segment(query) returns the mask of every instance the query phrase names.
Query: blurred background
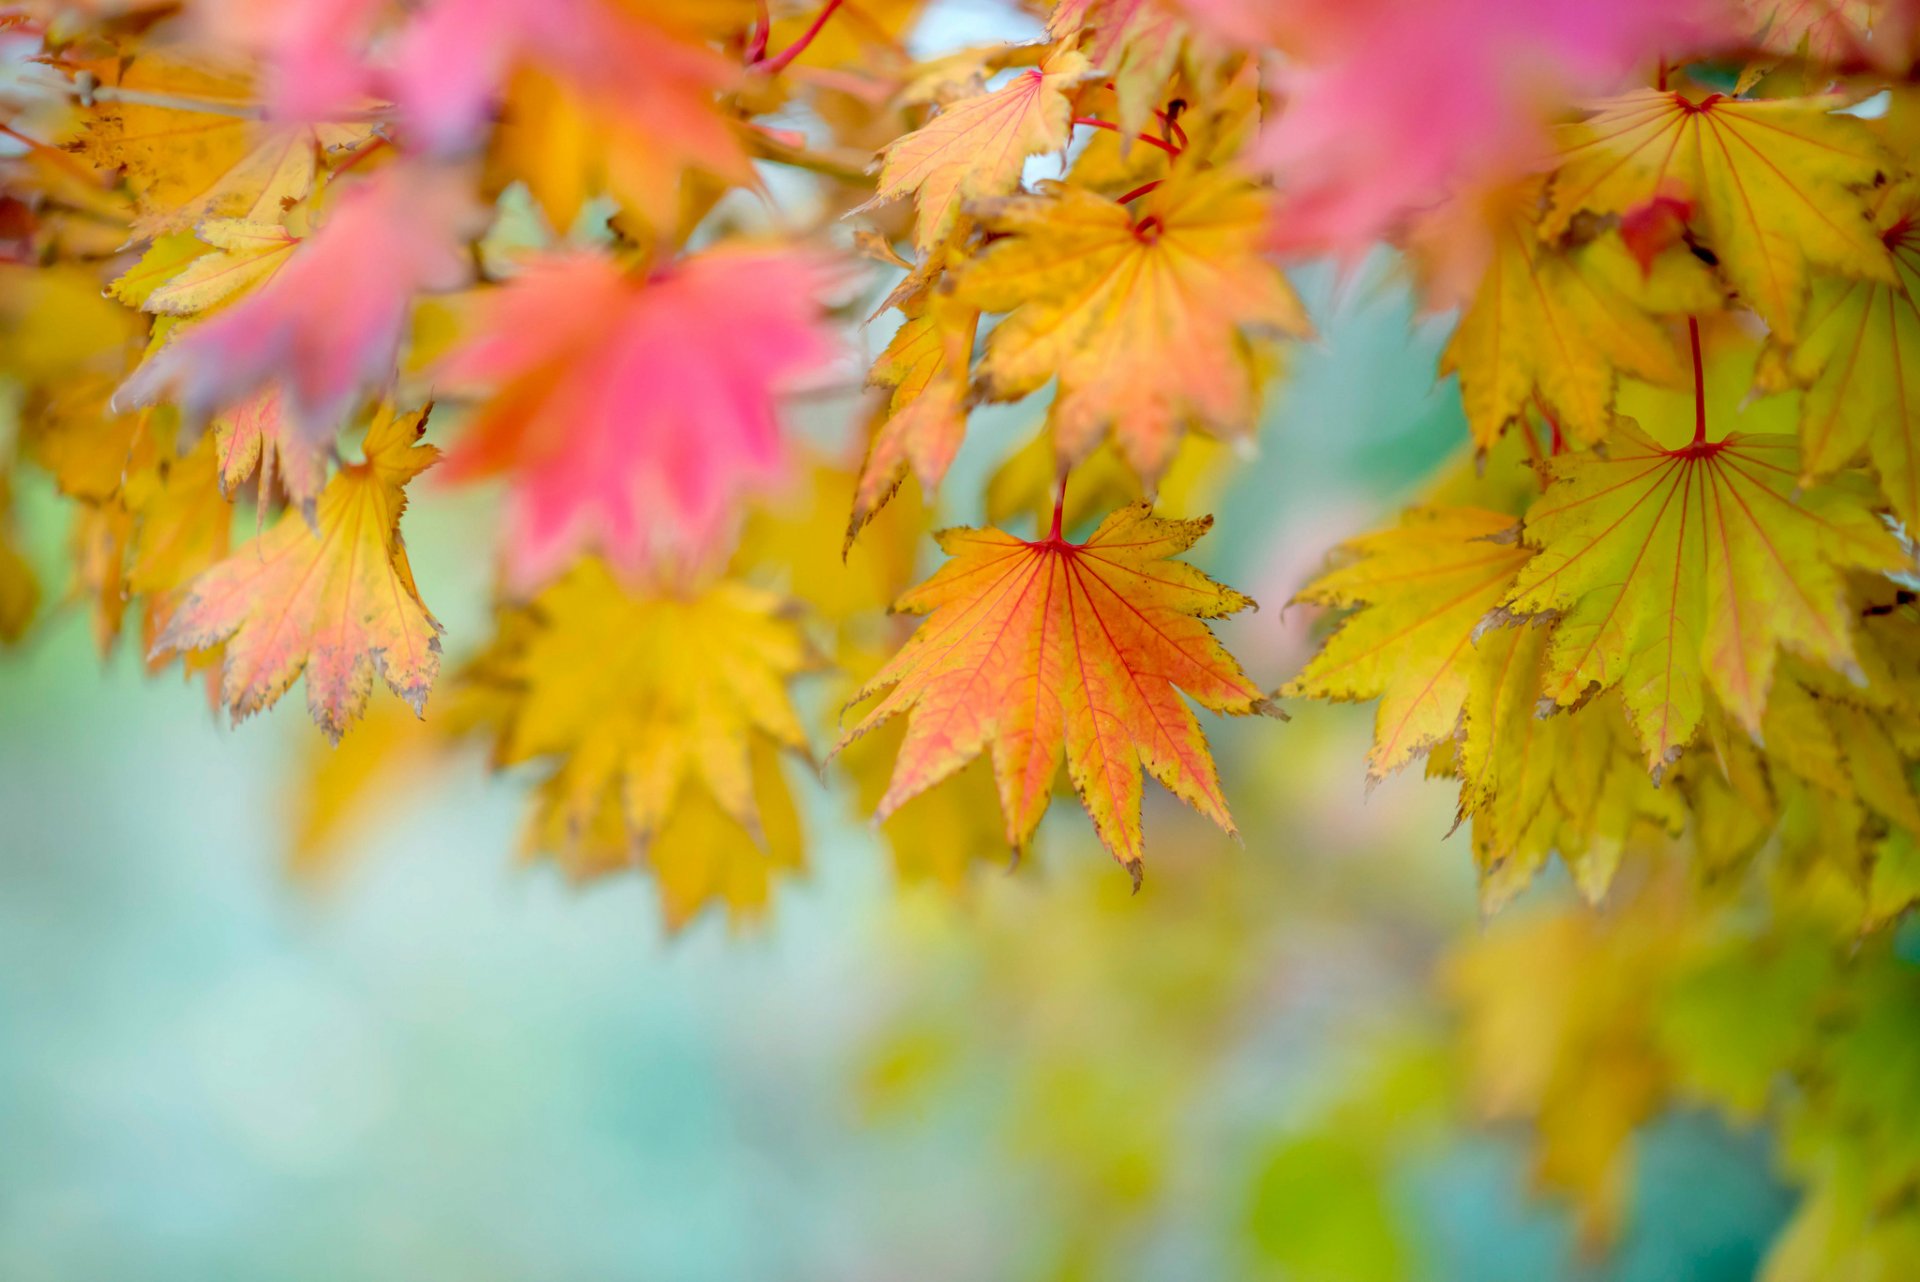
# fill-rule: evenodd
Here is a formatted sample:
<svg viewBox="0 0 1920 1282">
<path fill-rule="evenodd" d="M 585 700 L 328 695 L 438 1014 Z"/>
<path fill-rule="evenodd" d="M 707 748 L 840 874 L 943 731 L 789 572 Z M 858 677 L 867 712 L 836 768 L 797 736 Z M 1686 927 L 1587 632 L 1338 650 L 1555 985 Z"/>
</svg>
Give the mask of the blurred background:
<svg viewBox="0 0 1920 1282">
<path fill-rule="evenodd" d="M 1605 1233 L 1538 1188 L 1534 1126 L 1475 1107 L 1452 959 L 1484 938 L 1466 836 L 1450 841 L 1451 789 L 1409 773 L 1369 792 L 1362 779 L 1370 709 L 1297 707 L 1290 725 L 1208 722 L 1246 844 L 1235 846 L 1160 796 L 1149 797 L 1149 875 L 1136 897 L 1071 806 L 1056 806 L 1032 865 L 975 879 L 963 897 L 897 886 L 877 838 L 802 770 L 793 772 L 809 838 L 809 873 L 781 887 L 765 923 L 741 932 L 711 913 L 669 938 L 645 877 L 617 877 L 584 890 L 515 859 L 529 778 L 489 776 L 478 749 L 454 766 L 387 779 L 365 813 L 327 814 L 312 785 L 324 748 L 296 698 L 234 731 L 212 717 L 198 688 L 145 677 L 131 645 L 98 662 L 83 606 L 54 603 L 24 647 L 0 663 L 0 1279 L 648 1279 L 1460 1279 L 1746 1279 L 1794 1205 L 1765 1132 L 1680 1105 L 1632 1117 L 1634 1158 Z M 1312 619 L 1280 607 L 1342 538 L 1383 520 L 1466 440 L 1455 389 L 1431 381 L 1443 330 L 1421 324 L 1386 262 L 1300 276 L 1322 337 L 1299 350 L 1272 397 L 1261 447 L 1208 501 L 1221 520 L 1194 560 L 1267 604 L 1220 629 L 1257 680 L 1277 687 L 1309 651 Z M 488 501 L 425 486 L 406 522 L 414 563 L 455 659 L 487 636 Z M 945 488 L 943 517 L 976 521 L 986 477 L 1038 425 L 1039 407 L 985 414 Z M 917 39 L 936 48 L 1009 32 L 999 6 L 941 5 Z M 65 529 L 49 493 L 18 496 L 46 582 L 58 584 Z M 850 402 L 811 406 L 815 434 L 844 446 L 858 427 Z M 1552 876 L 1508 912 L 1523 921 L 1573 898 Z"/>
</svg>

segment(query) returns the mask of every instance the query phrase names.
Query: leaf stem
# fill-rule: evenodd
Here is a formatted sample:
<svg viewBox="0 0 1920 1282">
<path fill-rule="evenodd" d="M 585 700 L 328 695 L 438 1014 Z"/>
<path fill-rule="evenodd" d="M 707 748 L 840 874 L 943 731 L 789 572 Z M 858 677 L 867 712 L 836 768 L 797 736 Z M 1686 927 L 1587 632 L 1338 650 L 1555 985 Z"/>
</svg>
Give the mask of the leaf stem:
<svg viewBox="0 0 1920 1282">
<path fill-rule="evenodd" d="M 1697 317 L 1689 314 L 1688 321 L 1692 359 L 1695 396 L 1695 429 L 1691 447 L 1697 449 L 1706 445 L 1707 417 L 1703 362 L 1700 333 Z"/>
<path fill-rule="evenodd" d="M 1064 503 L 1069 467 L 1061 467 L 1057 479 L 1048 541 L 1056 544 L 1063 541 L 1063 523 Z"/>
<path fill-rule="evenodd" d="M 1531 465 L 1542 491 L 1548 487 L 1547 461 L 1536 433 L 1535 425 L 1523 415 L 1513 423 L 1513 429 L 1520 433 L 1525 444 Z"/>
<path fill-rule="evenodd" d="M 794 61 L 816 38 L 832 16 L 843 4 L 845 0 L 828 0 L 811 25 L 786 49 L 776 56 L 762 64 L 767 74 L 778 74 Z"/>
<path fill-rule="evenodd" d="M 1133 137 L 1165 152 L 1170 156 L 1177 157 L 1181 154 L 1181 148 L 1159 137 L 1141 132 Z M 1070 122 L 1074 125 L 1083 125 L 1119 133 L 1124 132 L 1114 123 L 1097 117 L 1085 116 L 1074 116 Z"/>
<path fill-rule="evenodd" d="M 1550 430 L 1550 452 L 1553 457 L 1558 457 L 1566 451 L 1565 438 L 1558 420 L 1542 399 L 1539 393 L 1535 392 L 1532 397 L 1535 408 Z"/>
<path fill-rule="evenodd" d="M 756 20 L 750 30 L 746 53 L 746 61 L 750 66 L 759 64 L 766 59 L 768 41 L 771 30 L 771 20 L 767 0 L 758 0 Z"/>
</svg>

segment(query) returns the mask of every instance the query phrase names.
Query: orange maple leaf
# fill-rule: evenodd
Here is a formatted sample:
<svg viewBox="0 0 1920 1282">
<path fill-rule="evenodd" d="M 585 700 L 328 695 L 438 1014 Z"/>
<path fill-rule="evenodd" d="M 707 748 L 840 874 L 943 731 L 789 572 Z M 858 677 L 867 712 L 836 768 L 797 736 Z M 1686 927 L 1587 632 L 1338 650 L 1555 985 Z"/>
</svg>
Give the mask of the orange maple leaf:
<svg viewBox="0 0 1920 1282">
<path fill-rule="evenodd" d="M 275 526 L 194 580 L 154 643 L 152 655 L 225 646 L 220 695 L 236 722 L 275 703 L 304 669 L 309 712 L 334 741 L 364 712 L 376 673 L 420 715 L 439 667 L 439 624 L 421 601 L 399 532 L 406 483 L 436 460 L 436 449 L 416 444 L 428 412 L 401 415 L 384 410 L 367 430 L 363 462 L 343 465 L 322 493 L 313 526 L 297 510 L 286 513 Z"/>
<path fill-rule="evenodd" d="M 922 254 L 930 252 L 952 231 L 965 200 L 1009 194 L 1019 186 L 1022 169 L 1028 156 L 1064 148 L 1070 140 L 1072 115 L 1067 91 L 1088 74 L 1089 62 L 1077 51 L 1055 50 L 1042 66 L 1025 71 L 999 90 L 953 102 L 919 129 L 894 141 L 880 152 L 876 193 L 862 210 L 914 193 L 919 216 L 913 237 Z"/>
<path fill-rule="evenodd" d="M 1207 744 L 1179 689 L 1214 712 L 1242 715 L 1271 710 L 1264 696 L 1203 622 L 1253 607 L 1253 601 L 1172 557 L 1191 547 L 1211 526 L 1211 518 L 1170 521 L 1140 502 L 1109 515 L 1085 543 L 1068 543 L 1058 529 L 1033 542 L 993 529 L 953 529 L 936 536 L 952 560 L 896 604 L 898 609 L 931 615 L 854 699 L 856 703 L 886 691 L 885 697 L 843 738 L 835 751 L 902 712 L 910 718 L 891 780 L 876 809 L 881 819 L 991 747 L 1008 842 L 1024 850 L 1045 811 L 1064 751 L 1069 776 L 1101 839 L 1138 882 L 1141 875 L 1141 767 L 1230 834 L 1233 828 Z"/>
</svg>

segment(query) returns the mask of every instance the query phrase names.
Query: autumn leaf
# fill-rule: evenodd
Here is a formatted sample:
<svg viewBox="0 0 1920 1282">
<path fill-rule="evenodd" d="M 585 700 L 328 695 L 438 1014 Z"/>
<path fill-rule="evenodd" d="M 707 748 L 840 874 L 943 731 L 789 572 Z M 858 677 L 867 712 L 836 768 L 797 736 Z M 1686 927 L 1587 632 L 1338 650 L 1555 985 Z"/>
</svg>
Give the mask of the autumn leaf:
<svg viewBox="0 0 1920 1282">
<path fill-rule="evenodd" d="M 101 168 L 121 171 L 134 196 L 139 214 L 134 228 L 142 237 L 180 231 L 210 218 L 278 222 L 287 208 L 310 195 L 328 156 L 353 149 L 372 137 L 371 125 L 255 119 L 253 86 L 245 75 L 210 64 L 154 52 L 81 65 L 104 84 L 142 96 L 138 102 L 121 99 L 96 103 L 83 116 L 85 129 L 72 146 L 81 156 Z"/>
<path fill-rule="evenodd" d="M 1496 912 L 1528 885 L 1553 853 L 1560 855 L 1585 899 L 1597 903 L 1608 891 L 1631 839 L 1644 832 L 1678 833 L 1685 825 L 1688 811 L 1672 787 L 1659 788 L 1650 778 L 1618 692 L 1608 692 L 1575 709 L 1542 712 L 1542 687 L 1553 628 L 1545 621 L 1521 621 L 1483 629 L 1473 642 L 1469 686 L 1458 737 L 1459 819 L 1470 824 L 1483 913 Z"/>
<path fill-rule="evenodd" d="M 805 868 L 804 830 L 772 743 L 757 736 L 746 745 L 756 823 L 751 831 L 702 789 L 689 787 L 652 837 L 640 845 L 628 825 L 618 781 L 593 773 L 600 765 L 590 757 L 572 757 L 536 790 L 534 806 L 522 840 L 526 858 L 549 858 L 572 880 L 583 883 L 644 868 L 652 870 L 664 923 L 670 932 L 685 928 L 708 906 L 724 911 L 731 927 L 746 927 L 761 918 L 768 909 L 777 878 L 800 874 Z"/>
<path fill-rule="evenodd" d="M 1920 181 L 1910 180 L 1877 194 L 1879 232 L 1893 276 L 1888 282 L 1827 276 L 1816 278 L 1801 341 L 1780 356 L 1789 379 L 1807 387 L 1801 424 L 1804 469 L 1810 478 L 1829 476 L 1849 465 L 1864 450 L 1869 454 L 1894 513 L 1912 529 L 1920 525 L 1920 376 L 1914 363 L 1920 359 Z"/>
<path fill-rule="evenodd" d="M 730 887 L 746 887 L 762 900 L 769 858 L 781 866 L 798 866 L 798 857 L 775 858 L 783 843 L 767 841 L 792 828 L 792 803 L 770 760 L 754 764 L 762 748 L 804 754 L 807 739 L 785 688 L 792 678 L 818 664 L 790 610 L 773 594 L 730 580 L 688 595 L 622 587 L 603 563 L 589 558 L 535 597 L 526 627 L 506 636 L 487 669 L 508 691 L 496 757 L 501 766 L 542 759 L 558 763 L 537 804 L 530 839 L 578 875 L 596 875 L 644 861 L 659 872 L 672 925 L 714 894 L 735 903 Z M 718 812 L 683 818 L 689 806 Z"/>
<path fill-rule="evenodd" d="M 1248 609 L 1254 603 L 1173 557 L 1194 545 L 1212 521 L 1159 519 L 1142 503 L 1111 514 L 1085 543 L 1066 542 L 1057 528 L 1043 540 L 1026 541 L 996 530 L 949 529 L 938 537 L 951 560 L 896 607 L 930 616 L 855 699 L 881 698 L 842 739 L 839 748 L 899 714 L 909 721 L 890 784 L 875 810 L 881 820 L 991 747 L 1008 843 L 1025 849 L 1047 805 L 1062 760 L 1102 842 L 1139 881 L 1143 848 L 1139 817 L 1142 766 L 1178 797 L 1231 833 L 1233 829 L 1205 741 L 1179 690 L 1212 711 L 1240 715 L 1268 711 L 1268 703 L 1202 621 Z"/>
<path fill-rule="evenodd" d="M 153 655 L 206 649 L 225 643 L 220 693 L 235 722 L 274 704 L 304 670 L 309 711 L 318 725 L 335 741 L 364 710 L 377 674 L 420 715 L 439 667 L 440 625 L 421 602 L 398 530 L 408 481 L 434 462 L 438 451 L 415 442 L 424 429 L 427 411 L 399 415 L 388 408 L 377 414 L 365 437 L 363 461 L 342 466 L 320 496 L 314 527 L 295 511 L 194 581 L 153 644 Z"/>
<path fill-rule="evenodd" d="M 1018 186 L 1026 157 L 1064 148 L 1069 140 L 1071 109 L 1066 92 L 1090 71 L 1086 57 L 1074 51 L 1056 51 L 1039 67 L 1020 72 L 1002 89 L 949 103 L 925 125 L 888 145 L 880 154 L 876 196 L 862 209 L 913 194 L 918 212 L 913 241 L 923 255 L 938 246 L 952 230 L 964 201 L 1008 194 Z"/>
<path fill-rule="evenodd" d="M 732 246 L 696 254 L 651 274 L 631 273 L 607 257 L 576 252 L 539 259 L 491 301 L 474 337 L 450 354 L 439 373 L 453 391 L 494 389 L 449 462 L 449 479 L 464 480 L 506 472 L 512 483 L 507 570 L 517 588 L 537 587 L 584 550 L 597 550 L 628 577 L 639 576 L 659 556 L 703 562 L 719 550 L 744 498 L 777 489 L 789 473 L 778 396 L 838 352 L 817 301 L 830 276 L 822 259 L 799 252 Z"/>
<path fill-rule="evenodd" d="M 1358 607 L 1301 673 L 1280 692 L 1284 695 L 1339 700 L 1380 700 L 1368 770 L 1376 780 L 1400 768 L 1424 750 L 1456 733 L 1479 667 L 1473 641 L 1476 627 L 1502 602 L 1533 552 L 1520 544 L 1513 517 L 1476 508 L 1416 508 L 1396 526 L 1349 541 L 1337 554 L 1343 563 L 1304 589 L 1295 600 L 1337 607 Z"/>
<path fill-rule="evenodd" d="M 991 334 L 976 377 L 992 400 L 1017 400 L 1059 377 L 1050 423 L 1061 459 L 1077 461 L 1111 432 L 1128 462 L 1150 484 L 1167 468 L 1186 426 L 1230 436 L 1250 433 L 1259 402 L 1251 334 L 1306 335 L 1311 327 L 1286 278 L 1260 252 L 1267 214 L 1266 196 L 1227 169 L 1179 173 L 1139 200 L 1137 214 L 1124 205 L 1075 188 L 1049 185 L 1042 195 L 1016 197 L 980 207 L 982 225 L 1004 237 L 987 246 L 957 277 L 959 298 L 990 312 L 1011 312 Z"/>
<path fill-rule="evenodd" d="M 1553 486 L 1528 510 L 1523 527 L 1526 544 L 1539 551 L 1502 604 L 1515 615 L 1556 613 L 1559 617 L 1548 659 L 1547 696 L 1564 707 L 1596 690 L 1620 686 L 1650 767 L 1657 772 L 1674 761 L 1700 725 L 1709 692 L 1750 732 L 1758 733 L 1781 647 L 1842 671 L 1856 665 L 1844 575 L 1849 569 L 1892 572 L 1908 564 L 1900 547 L 1854 486 L 1798 491 L 1800 454 L 1793 438 L 1737 434 L 1671 449 L 1623 424 L 1605 456 L 1576 454 L 1552 460 Z"/>
<path fill-rule="evenodd" d="M 1861 121 L 1834 113 L 1847 103 L 1839 99 L 1739 100 L 1712 93 L 1696 102 L 1681 93 L 1643 90 L 1601 103 L 1592 118 L 1562 130 L 1563 157 L 1542 234 L 1560 236 L 1580 209 L 1620 215 L 1666 196 L 1690 201 L 1695 228 L 1743 299 L 1788 343 L 1797 338 L 1812 265 L 1880 282 L 1894 279 L 1867 215 L 1860 191 L 1874 182 L 1885 162 L 1881 149 Z"/>
<path fill-rule="evenodd" d="M 969 405 L 969 377 L 980 312 L 935 286 L 901 305 L 907 317 L 869 373 L 869 385 L 889 390 L 886 413 L 877 426 L 857 480 L 846 542 L 847 546 L 913 470 L 924 493 L 931 495 L 946 473 L 965 435 Z"/>
<path fill-rule="evenodd" d="M 1718 310 L 1722 298 L 1709 270 L 1690 255 L 1663 255 L 1656 265 L 1657 277 L 1642 272 L 1617 236 L 1604 235 L 1587 244 L 1563 250 L 1542 242 L 1535 227 L 1542 184 L 1535 182 L 1503 194 L 1491 216 L 1496 228 L 1493 261 L 1441 358 L 1440 374 L 1458 373 L 1467 418 L 1477 445 L 1486 450 L 1510 422 L 1526 414 L 1539 398 L 1573 442 L 1587 446 L 1604 439 L 1612 422 L 1615 383 L 1620 372 L 1668 386 L 1685 386 L 1689 370 L 1673 332 L 1651 312 L 1685 313 Z"/>
</svg>

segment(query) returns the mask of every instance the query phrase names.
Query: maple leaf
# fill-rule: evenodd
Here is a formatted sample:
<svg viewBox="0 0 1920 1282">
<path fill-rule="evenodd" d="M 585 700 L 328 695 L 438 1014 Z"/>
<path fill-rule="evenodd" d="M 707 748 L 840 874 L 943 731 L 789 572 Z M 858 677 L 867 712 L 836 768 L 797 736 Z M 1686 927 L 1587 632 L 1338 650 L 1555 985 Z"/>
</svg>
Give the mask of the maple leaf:
<svg viewBox="0 0 1920 1282">
<path fill-rule="evenodd" d="M 277 222 L 287 208 L 311 195 L 327 156 L 351 150 L 372 138 L 371 125 L 253 119 L 254 87 L 246 75 L 208 63 L 147 51 L 134 56 L 77 64 L 97 80 L 142 100 L 98 101 L 83 115 L 85 129 L 71 147 L 96 167 L 121 171 L 136 201 L 135 231 L 143 237 L 179 231 L 211 218 Z"/>
<path fill-rule="evenodd" d="M 1689 372 L 1675 335 L 1651 311 L 1683 313 L 1718 309 L 1722 298 L 1709 269 L 1690 255 L 1662 255 L 1655 265 L 1658 275 L 1640 270 L 1618 236 L 1607 235 L 1571 250 L 1558 250 L 1540 241 L 1534 221 L 1542 184 L 1534 182 L 1508 192 L 1493 216 L 1497 228 L 1493 262 L 1441 357 L 1440 374 L 1458 373 L 1467 420 L 1479 447 L 1486 450 L 1511 421 L 1524 415 L 1539 400 L 1575 442 L 1586 446 L 1603 439 L 1612 423 L 1615 382 L 1620 372 L 1663 385 L 1684 386 Z"/>
<path fill-rule="evenodd" d="M 1306 587 L 1295 600 L 1337 607 L 1359 607 L 1281 694 L 1335 700 L 1380 699 L 1368 772 L 1376 780 L 1403 766 L 1427 748 L 1456 734 L 1476 670 L 1472 639 L 1477 625 L 1505 598 L 1532 552 L 1518 542 L 1512 516 L 1476 508 L 1415 508 L 1394 527 L 1350 541 L 1337 554 L 1346 562 Z"/>
<path fill-rule="evenodd" d="M 1875 280 L 1892 281 L 1884 249 L 1874 234 L 1859 190 L 1874 182 L 1884 163 L 1881 149 L 1861 121 L 1835 114 L 1839 99 L 1739 100 L 1712 93 L 1697 102 L 1677 92 L 1642 90 L 1600 103 L 1589 120 L 1562 129 L 1563 158 L 1541 233 L 1557 237 L 1580 209 L 1619 215 L 1664 197 L 1690 201 L 1694 225 L 1731 283 L 1785 342 L 1797 338 L 1811 264 Z"/>
<path fill-rule="evenodd" d="M 395 166 L 343 192 L 322 228 L 299 245 L 265 284 L 196 325 L 179 330 L 125 382 L 115 400 L 119 408 L 151 404 L 171 392 L 191 421 L 237 405 L 274 383 L 282 385 L 288 411 L 308 438 L 325 441 L 361 396 L 391 381 L 396 351 L 416 292 L 452 289 L 464 283 L 472 269 L 463 242 L 477 218 L 469 193 L 453 172 Z"/>
<path fill-rule="evenodd" d="M 875 196 L 862 209 L 914 194 L 918 213 L 913 242 L 924 255 L 938 246 L 952 231 L 963 202 L 1010 193 L 1019 185 L 1022 168 L 1028 156 L 1065 148 L 1070 136 L 1071 108 L 1066 92 L 1089 73 L 1086 57 L 1074 51 L 1054 51 L 1041 66 L 1021 72 L 1000 90 L 951 102 L 922 127 L 894 141 L 881 151 Z"/>
<path fill-rule="evenodd" d="M 293 512 L 195 580 L 151 647 L 153 656 L 225 645 L 220 695 L 236 721 L 272 705 L 305 670 L 308 709 L 318 725 L 335 741 L 366 707 L 376 673 L 421 716 L 439 665 L 439 624 L 421 601 L 399 532 L 407 482 L 434 462 L 438 451 L 417 443 L 428 411 L 402 415 L 383 408 L 366 432 L 363 461 L 342 466 L 321 494 L 313 527 Z"/>
<path fill-rule="evenodd" d="M 507 569 L 517 587 L 536 587 L 584 549 L 600 550 L 624 574 L 637 575 L 659 556 L 707 559 L 717 550 L 744 497 L 779 487 L 789 468 L 777 405 L 779 393 L 829 360 L 838 350 L 816 301 L 830 276 L 822 260 L 796 251 L 735 246 L 695 254 L 649 276 L 627 271 L 606 256 L 577 253 L 540 258 L 489 302 L 476 335 L 449 355 L 439 374 L 452 389 L 498 387 L 449 461 L 448 477 L 461 480 L 508 471 L 512 485 Z"/>
<path fill-rule="evenodd" d="M 936 536 L 951 559 L 934 576 L 902 598 L 896 608 L 930 616 L 855 698 L 882 697 L 835 749 L 899 715 L 909 724 L 891 780 L 875 811 L 881 820 L 991 747 L 1007 840 L 1017 851 L 1026 848 L 1047 805 L 1062 760 L 1102 842 L 1139 882 L 1143 847 L 1139 818 L 1142 766 L 1184 801 L 1231 833 L 1233 829 L 1205 740 L 1179 690 L 1212 711 L 1240 715 L 1269 711 L 1269 704 L 1202 622 L 1252 607 L 1252 601 L 1172 558 L 1194 545 L 1212 521 L 1156 518 L 1144 502 L 1112 513 L 1085 543 L 1066 542 L 1057 530 L 1035 542 L 994 530 L 953 529 Z"/>
<path fill-rule="evenodd" d="M 1472 845 L 1481 880 L 1481 911 L 1494 913 L 1528 885 L 1552 853 L 1560 854 L 1582 895 L 1597 903 L 1608 890 L 1631 837 L 1643 828 L 1677 833 L 1684 828 L 1688 812 L 1672 788 L 1657 788 L 1648 775 L 1618 692 L 1609 692 L 1576 709 L 1541 715 L 1542 687 L 1553 632 L 1547 622 L 1534 620 L 1480 629 L 1474 639 L 1454 770 L 1460 781 L 1458 819 L 1471 822 Z"/>
<path fill-rule="evenodd" d="M 906 318 L 870 371 L 868 385 L 890 390 L 886 412 L 875 431 L 857 480 L 846 546 L 895 492 L 910 468 L 916 475 L 923 492 L 930 495 L 940 483 L 965 436 L 969 404 L 968 377 L 981 312 L 931 283 L 900 304 Z"/>
<path fill-rule="evenodd" d="M 1057 376 L 1060 385 L 1050 414 L 1055 443 L 1064 462 L 1084 457 L 1110 430 L 1128 462 L 1150 485 L 1170 463 L 1182 429 L 1191 423 L 1227 436 L 1250 432 L 1259 399 L 1249 333 L 1307 334 L 1311 327 L 1286 277 L 1259 254 L 1267 213 L 1266 196 L 1229 170 L 1179 172 L 1140 200 L 1138 216 L 1122 204 L 1075 188 L 1048 185 L 1040 196 L 1014 197 L 980 207 L 982 226 L 1002 235 L 967 265 L 954 286 L 961 300 L 991 312 L 1011 312 L 990 335 L 976 378 L 991 399 L 1018 400 Z"/>
<path fill-rule="evenodd" d="M 1920 528 L 1920 377 L 1914 370 L 1920 355 L 1920 181 L 1909 180 L 1879 194 L 1877 223 L 1894 279 L 1886 282 L 1829 277 L 1816 278 L 1801 341 L 1783 356 L 1786 376 L 1807 386 L 1801 429 L 1804 468 L 1810 478 L 1830 475 L 1849 465 L 1864 448 L 1870 455 L 1895 514 L 1911 528 Z"/>
<path fill-rule="evenodd" d="M 792 805 L 785 786 L 754 761 L 762 747 L 805 753 L 806 737 L 785 688 L 789 681 L 818 662 L 782 598 L 730 580 L 687 595 L 631 591 L 617 582 L 604 563 L 589 558 L 535 597 L 526 630 L 506 635 L 490 662 L 492 677 L 510 689 L 496 756 L 500 765 L 555 758 L 560 765 L 542 792 L 531 832 L 538 848 L 555 853 L 576 875 L 594 875 L 645 860 L 659 872 L 673 925 L 686 918 L 673 904 L 696 906 L 716 892 L 733 901 L 728 885 L 765 886 L 767 865 L 798 866 L 765 840 L 791 827 Z M 689 807 L 717 809 L 718 814 L 683 818 Z"/>
<path fill-rule="evenodd" d="M 1797 443 L 1790 437 L 1731 434 L 1716 442 L 1704 441 L 1704 409 L 1694 443 L 1671 450 L 1625 423 L 1617 428 L 1607 455 L 1566 455 L 1551 461 L 1553 484 L 1528 510 L 1523 527 L 1526 544 L 1539 550 L 1502 605 L 1518 616 L 1556 611 L 1560 616 L 1548 657 L 1547 696 L 1562 706 L 1578 702 L 1590 689 L 1620 686 L 1650 766 L 1657 772 L 1675 760 L 1701 723 L 1709 690 L 1748 731 L 1758 733 L 1780 648 L 1841 670 L 1856 664 L 1843 574 L 1850 569 L 1891 572 L 1908 565 L 1900 547 L 1855 488 L 1830 487 L 1795 493 L 1800 471 Z"/>
</svg>

